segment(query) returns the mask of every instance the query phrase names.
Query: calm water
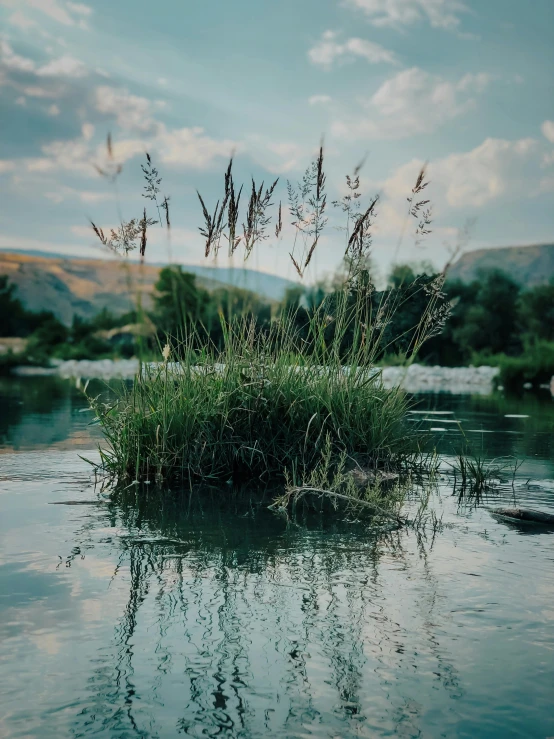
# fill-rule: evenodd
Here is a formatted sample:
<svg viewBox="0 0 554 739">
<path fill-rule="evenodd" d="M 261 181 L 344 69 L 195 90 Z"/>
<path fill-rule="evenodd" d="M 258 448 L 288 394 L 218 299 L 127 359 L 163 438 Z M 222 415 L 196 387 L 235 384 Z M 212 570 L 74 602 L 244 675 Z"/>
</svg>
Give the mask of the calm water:
<svg viewBox="0 0 554 739">
<path fill-rule="evenodd" d="M 419 538 L 409 531 L 378 537 L 359 524 L 290 526 L 269 514 L 219 509 L 215 500 L 204 505 L 112 505 L 95 492 L 88 465 L 78 456 L 93 457 L 96 434 L 81 398 L 69 382 L 0 379 L 0 734 L 2 738 L 235 736 L 239 737 L 554 737 L 554 535 L 539 527 L 506 525 L 492 518 L 485 505 L 459 508 L 446 477 L 432 500 L 445 525 L 435 537 Z M 490 456 L 513 455 L 525 460 L 513 485 L 504 484 L 499 501 L 517 501 L 554 513 L 554 403 L 547 395 L 520 399 L 427 397 L 412 418 L 433 430 L 443 454 L 451 454 L 460 444 L 459 420 L 469 443 Z"/>
</svg>

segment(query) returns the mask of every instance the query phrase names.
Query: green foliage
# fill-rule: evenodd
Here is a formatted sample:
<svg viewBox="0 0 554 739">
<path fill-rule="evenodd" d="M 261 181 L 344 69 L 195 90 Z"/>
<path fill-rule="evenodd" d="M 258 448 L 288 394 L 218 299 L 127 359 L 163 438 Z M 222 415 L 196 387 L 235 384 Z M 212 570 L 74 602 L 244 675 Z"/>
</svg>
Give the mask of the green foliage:
<svg viewBox="0 0 554 739">
<path fill-rule="evenodd" d="M 499 382 L 508 390 L 520 390 L 526 382 L 536 388 L 541 384 L 549 384 L 551 379 L 554 375 L 554 342 L 539 340 L 527 344 L 523 353 L 519 356 L 509 356 L 504 353 L 483 356 L 478 354 L 473 357 L 474 364 L 482 364 L 487 363 L 492 366 L 498 366 L 500 370 Z"/>
<path fill-rule="evenodd" d="M 512 389 L 530 381 L 534 386 L 549 382 L 554 372 L 552 349 L 554 341 L 554 282 L 523 291 L 509 278 L 496 270 L 467 285 L 459 281 L 447 282 L 443 289 L 450 306 L 450 316 L 441 333 L 428 339 L 418 361 L 449 366 L 468 364 L 491 364 L 501 367 L 501 384 Z M 300 340 L 309 342 L 311 319 L 324 305 L 329 314 L 321 338 L 324 344 L 333 344 L 337 326 L 342 333 L 340 352 L 344 359 L 356 340 L 354 323 L 350 322 L 346 329 L 339 327 L 334 315 L 342 294 L 338 277 L 331 289 L 322 284 L 309 288 L 300 286 L 289 289 L 280 304 L 272 306 L 255 294 L 235 288 L 222 288 L 209 292 L 197 284 L 195 276 L 183 272 L 180 266 L 162 268 L 157 284 L 151 317 L 157 329 L 159 342 L 164 343 L 169 335 L 174 349 L 178 348 L 185 326 L 198 336 L 197 349 L 207 341 L 222 350 L 225 341 L 222 323 L 234 316 L 254 316 L 258 331 L 267 331 L 273 318 L 289 316 Z M 1 336 L 29 336 L 28 349 L 24 355 L 5 355 L 2 361 L 4 371 L 20 363 L 47 363 L 50 358 L 85 359 L 119 356 L 130 357 L 137 353 L 136 335 L 126 330 L 105 338 L 112 329 L 139 324 L 136 311 L 115 317 L 105 308 L 90 321 L 75 317 L 71 328 L 64 327 L 50 312 L 33 313 L 24 309 L 7 277 L 0 276 Z M 384 291 L 366 291 L 366 318 L 375 323 L 378 317 L 383 326 L 377 347 L 373 336 L 376 363 L 384 365 L 404 364 L 413 360 L 414 350 L 419 351 L 417 333 L 421 317 L 426 311 L 430 287 L 437 278 L 434 274 L 417 274 L 410 265 L 395 265 Z M 359 298 L 353 290 L 349 298 L 351 310 Z M 157 344 L 146 341 L 146 349 L 151 352 Z"/>
<path fill-rule="evenodd" d="M 549 284 L 538 286 L 521 294 L 518 303 L 518 319 L 519 329 L 522 335 L 528 342 L 536 339 L 554 342 L 554 277 Z"/>
<path fill-rule="evenodd" d="M 487 350 L 494 354 L 503 351 L 510 353 L 518 351 L 522 345 L 517 333 L 517 313 L 519 285 L 504 273 L 495 270 L 483 275 L 478 282 L 474 302 L 466 307 L 463 323 L 453 332 L 453 337 L 464 353 Z"/>
<path fill-rule="evenodd" d="M 21 302 L 16 296 L 16 286 L 10 283 L 7 275 L 0 275 L 0 318 L 1 322 L 0 335 L 4 337 L 24 337 L 30 334 L 35 328 L 41 324 L 43 320 L 48 320 L 52 314 L 48 313 L 33 313 L 26 310 Z"/>
<path fill-rule="evenodd" d="M 161 334 L 167 334 L 175 337 L 180 335 L 184 327 L 197 324 L 206 325 L 208 318 L 208 308 L 210 301 L 210 296 L 207 291 L 196 284 L 196 275 L 184 273 L 181 266 L 171 266 L 162 269 L 155 287 L 153 318 Z"/>
</svg>

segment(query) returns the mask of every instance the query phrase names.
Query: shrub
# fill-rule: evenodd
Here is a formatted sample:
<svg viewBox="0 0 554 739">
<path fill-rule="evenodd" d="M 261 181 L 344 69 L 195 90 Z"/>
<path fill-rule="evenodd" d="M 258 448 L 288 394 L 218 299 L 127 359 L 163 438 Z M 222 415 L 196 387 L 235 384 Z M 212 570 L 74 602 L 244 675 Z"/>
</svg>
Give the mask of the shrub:
<svg viewBox="0 0 554 739">
<path fill-rule="evenodd" d="M 554 375 L 554 342 L 540 340 L 527 344 L 523 355 L 514 357 L 503 354 L 474 357 L 474 363 L 482 363 L 500 367 L 498 382 L 508 390 L 520 391 L 525 383 L 530 383 L 536 389 L 542 384 L 548 384 Z"/>
</svg>

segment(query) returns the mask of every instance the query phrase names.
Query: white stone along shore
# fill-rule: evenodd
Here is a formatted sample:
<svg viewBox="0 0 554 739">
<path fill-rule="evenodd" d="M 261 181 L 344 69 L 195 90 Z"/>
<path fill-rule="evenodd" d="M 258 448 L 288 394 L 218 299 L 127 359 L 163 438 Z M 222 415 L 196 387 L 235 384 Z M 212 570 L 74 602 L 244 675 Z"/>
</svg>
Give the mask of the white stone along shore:
<svg viewBox="0 0 554 739">
<path fill-rule="evenodd" d="M 486 366 L 474 367 L 455 367 L 427 366 L 415 364 L 408 367 L 386 367 L 382 369 L 382 377 L 385 388 L 400 385 L 407 391 L 414 393 L 429 392 L 433 393 L 438 392 L 488 395 L 494 388 L 494 379 L 498 373 L 498 368 Z M 26 367 L 15 368 L 15 373 L 21 376 L 38 375 L 57 375 L 65 378 L 102 379 L 133 379 L 140 367 L 137 359 L 118 360 L 102 359 L 104 360 L 80 360 L 58 361 L 48 368 Z"/>
</svg>

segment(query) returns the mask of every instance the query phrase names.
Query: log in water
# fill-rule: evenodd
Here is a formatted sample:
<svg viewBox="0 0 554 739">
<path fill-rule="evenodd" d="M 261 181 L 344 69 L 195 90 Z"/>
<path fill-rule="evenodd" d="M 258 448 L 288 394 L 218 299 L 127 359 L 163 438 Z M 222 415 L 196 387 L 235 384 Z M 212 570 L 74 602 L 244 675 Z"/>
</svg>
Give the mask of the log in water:
<svg viewBox="0 0 554 739">
<path fill-rule="evenodd" d="M 494 514 L 505 517 L 522 521 L 545 524 L 554 526 L 554 515 L 533 509 L 513 508 L 497 508 L 492 510 Z"/>
</svg>

